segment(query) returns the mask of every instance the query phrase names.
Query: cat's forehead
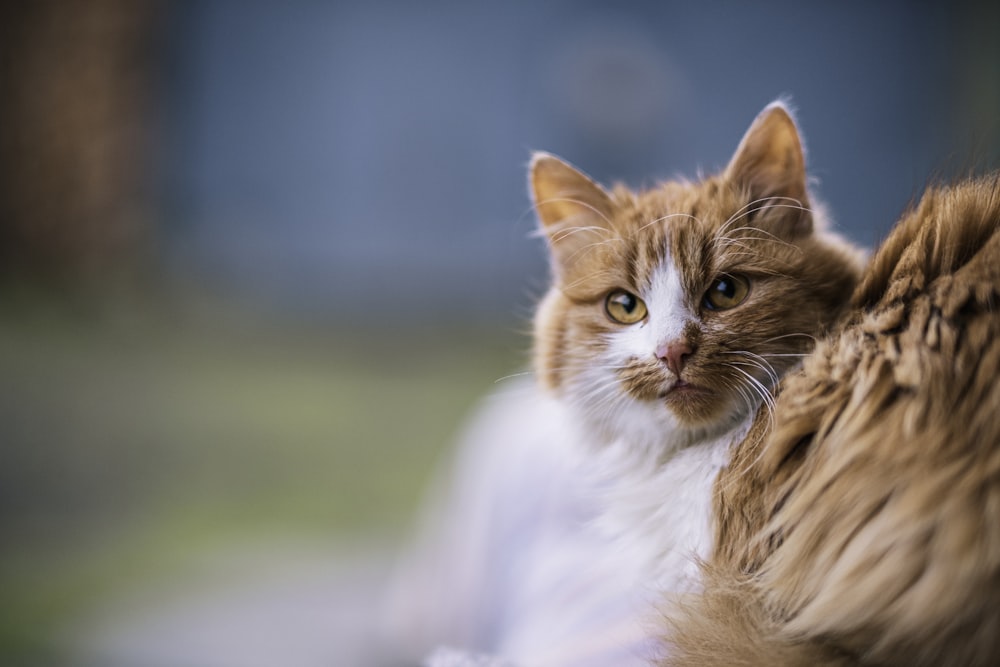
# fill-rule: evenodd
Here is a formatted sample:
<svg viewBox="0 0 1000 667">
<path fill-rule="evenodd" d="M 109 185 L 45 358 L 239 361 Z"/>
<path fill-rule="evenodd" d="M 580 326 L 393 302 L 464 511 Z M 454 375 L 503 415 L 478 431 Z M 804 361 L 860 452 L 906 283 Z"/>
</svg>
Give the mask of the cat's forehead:
<svg viewBox="0 0 1000 667">
<path fill-rule="evenodd" d="M 640 283 L 657 264 L 669 257 L 674 264 L 692 273 L 689 278 L 695 281 L 698 272 L 708 270 L 707 264 L 712 263 L 712 248 L 716 247 L 715 239 L 733 226 L 728 224 L 746 203 L 740 193 L 717 179 L 707 179 L 696 183 L 673 181 L 636 193 L 624 189 L 615 191 L 616 226 L 628 255 L 628 262 Z"/>
<path fill-rule="evenodd" d="M 710 178 L 699 182 L 669 181 L 638 193 L 630 193 L 626 190 L 616 190 L 618 208 L 626 231 L 646 231 L 659 226 L 668 231 L 681 227 L 708 235 L 715 234 L 745 202 L 742 193 L 718 179 Z"/>
</svg>

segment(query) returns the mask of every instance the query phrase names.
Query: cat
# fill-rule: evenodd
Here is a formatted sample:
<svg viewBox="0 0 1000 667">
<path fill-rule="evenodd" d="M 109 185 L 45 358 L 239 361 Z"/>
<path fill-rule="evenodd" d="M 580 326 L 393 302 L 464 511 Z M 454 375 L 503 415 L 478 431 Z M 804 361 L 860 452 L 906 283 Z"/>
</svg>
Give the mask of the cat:
<svg viewBox="0 0 1000 667">
<path fill-rule="evenodd" d="M 917 206 L 905 214 L 875 255 L 854 295 L 848 317 L 783 384 L 774 411 L 774 424 L 761 417 L 716 482 L 714 503 L 715 553 L 704 566 L 704 593 L 682 601 L 668 616 L 669 665 L 1000 665 L 1000 300 L 1000 178 L 999 174 L 928 190 Z"/>
<path fill-rule="evenodd" d="M 658 581 L 692 569 L 692 554 L 707 555 L 711 540 L 709 503 L 714 475 L 725 463 L 731 446 L 745 436 L 760 404 L 771 404 L 771 391 L 785 372 L 795 366 L 842 310 L 858 278 L 861 262 L 858 250 L 826 229 L 827 225 L 808 188 L 803 147 L 795 122 L 783 102 L 766 107 L 752 124 L 723 173 L 697 182 L 672 181 L 637 194 L 621 185 L 609 191 L 563 161 L 546 154 L 535 155 L 530 170 L 531 189 L 551 257 L 553 284 L 537 310 L 535 368 L 542 385 L 565 403 L 598 448 L 611 446 L 624 465 L 612 466 L 619 477 L 607 523 L 618 524 L 623 538 L 646 556 L 650 571 L 663 571 Z"/>
<path fill-rule="evenodd" d="M 654 603 L 662 591 L 685 591 L 697 586 L 699 558 L 708 558 L 712 545 L 712 487 L 733 446 L 745 437 L 761 405 L 770 406 L 774 387 L 839 317 L 860 275 L 864 254 L 832 231 L 808 184 L 802 140 L 787 105 L 776 101 L 757 115 L 723 172 L 697 181 L 671 180 L 639 193 L 620 185 L 608 190 L 563 160 L 543 152 L 532 156 L 528 184 L 550 255 L 552 284 L 538 306 L 535 322 L 534 369 L 539 389 L 521 388 L 496 398 L 463 446 L 449 496 L 405 578 L 410 584 L 396 613 L 425 647 L 434 642 L 500 655 L 517 665 L 647 665 L 659 646 Z M 463 664 L 452 655 L 429 664 Z"/>
</svg>

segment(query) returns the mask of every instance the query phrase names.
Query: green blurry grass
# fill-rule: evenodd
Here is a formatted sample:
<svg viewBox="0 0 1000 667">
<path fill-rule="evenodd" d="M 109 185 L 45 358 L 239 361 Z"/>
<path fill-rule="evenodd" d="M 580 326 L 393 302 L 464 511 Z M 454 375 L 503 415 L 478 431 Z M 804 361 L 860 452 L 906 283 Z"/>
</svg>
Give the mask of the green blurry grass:
<svg viewBox="0 0 1000 667">
<path fill-rule="evenodd" d="M 427 479 L 476 399 L 494 389 L 496 379 L 520 369 L 525 341 L 506 332 L 406 331 L 361 336 L 325 327 L 290 327 L 244 318 L 187 318 L 156 314 L 79 317 L 28 311 L 0 320 L 0 527 L 5 533 L 0 564 L 0 663 L 44 654 L 55 628 L 97 599 L 116 590 L 169 575 L 197 553 L 249 539 L 291 536 L 354 539 L 367 536 L 394 537 L 408 522 Z"/>
</svg>

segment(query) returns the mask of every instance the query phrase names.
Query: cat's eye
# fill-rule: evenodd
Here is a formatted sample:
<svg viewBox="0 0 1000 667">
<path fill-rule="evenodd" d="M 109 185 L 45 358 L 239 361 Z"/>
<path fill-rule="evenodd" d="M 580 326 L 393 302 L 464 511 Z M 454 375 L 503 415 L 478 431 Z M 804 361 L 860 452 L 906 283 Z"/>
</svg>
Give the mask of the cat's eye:
<svg viewBox="0 0 1000 667">
<path fill-rule="evenodd" d="M 723 275 L 718 277 L 712 282 L 703 299 L 703 305 L 710 310 L 716 311 L 729 309 L 737 306 L 743 302 L 749 294 L 750 284 L 746 278 L 736 275 Z"/>
<path fill-rule="evenodd" d="M 647 310 L 645 303 L 636 296 L 625 290 L 616 290 L 608 294 L 605 301 L 605 312 L 612 321 L 623 324 L 634 324 L 646 318 Z"/>
</svg>

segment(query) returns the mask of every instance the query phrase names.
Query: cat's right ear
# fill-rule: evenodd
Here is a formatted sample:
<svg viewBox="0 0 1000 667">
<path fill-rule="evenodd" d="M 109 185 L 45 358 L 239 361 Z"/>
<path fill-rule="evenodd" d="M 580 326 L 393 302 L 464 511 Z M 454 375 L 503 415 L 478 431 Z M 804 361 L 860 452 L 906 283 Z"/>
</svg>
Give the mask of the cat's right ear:
<svg viewBox="0 0 1000 667">
<path fill-rule="evenodd" d="M 611 198 L 607 191 L 584 173 L 558 158 L 543 152 L 535 152 L 532 157 L 529 170 L 529 183 L 541 230 L 547 238 L 557 270 L 578 252 L 585 247 L 605 239 L 610 228 L 613 208 Z"/>
<path fill-rule="evenodd" d="M 792 115 L 783 103 L 779 101 L 768 105 L 756 118 L 742 140 L 725 172 L 727 179 L 745 190 L 754 201 L 763 204 L 770 210 L 775 230 L 779 235 L 802 236 L 812 232 L 812 217 L 810 213 L 804 153 L 801 138 Z"/>
</svg>

